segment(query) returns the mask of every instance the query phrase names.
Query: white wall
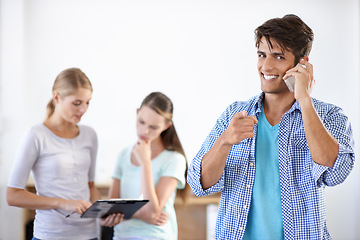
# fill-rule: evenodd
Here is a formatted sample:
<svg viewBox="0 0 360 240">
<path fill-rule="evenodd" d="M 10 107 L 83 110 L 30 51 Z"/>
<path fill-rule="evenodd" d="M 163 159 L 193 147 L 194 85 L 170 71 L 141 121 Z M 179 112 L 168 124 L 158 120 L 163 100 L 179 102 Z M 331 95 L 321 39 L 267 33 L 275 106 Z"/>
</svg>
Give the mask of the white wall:
<svg viewBox="0 0 360 240">
<path fill-rule="evenodd" d="M 29 127 L 43 120 L 47 103 L 51 96 L 51 86 L 57 74 L 67 67 L 80 67 L 88 76 L 95 87 L 90 109 L 81 122 L 93 126 L 98 133 L 100 144 L 97 171 L 97 182 L 109 181 L 117 151 L 135 141 L 135 111 L 145 96 L 152 91 L 162 91 L 172 99 L 175 106 L 174 121 L 189 160 L 193 157 L 216 120 L 226 106 L 236 100 L 243 100 L 260 92 L 256 68 L 256 50 L 254 44 L 254 29 L 270 18 L 281 17 L 287 13 L 296 13 L 315 31 L 315 40 L 310 58 L 314 66 L 317 83 L 312 96 L 341 106 L 352 121 L 355 137 L 359 140 L 359 52 L 359 0 L 289 1 L 285 0 L 244 2 L 232 0 L 184 0 L 180 1 L 110 0 L 0 0 L 0 145 L 0 239 L 20 239 L 21 210 L 6 206 L 5 192 L 8 173 L 15 156 L 18 144 L 24 131 Z M 334 239 L 355 239 L 360 233 L 356 225 L 360 211 L 355 205 L 360 199 L 358 186 L 360 171 L 357 163 L 346 183 L 327 190 L 328 214 L 328 225 Z"/>
<path fill-rule="evenodd" d="M 25 73 L 24 68 L 24 21 L 23 2 L 18 0 L 14 1 L 1 1 L 0 10 L 0 145 L 0 238 L 2 240 L 11 240 L 20 239 L 20 235 L 21 209 L 13 208 L 8 207 L 5 198 L 6 185 L 9 172 L 14 158 L 14 154 L 25 124 L 25 107 L 26 109 L 24 90 Z"/>
</svg>

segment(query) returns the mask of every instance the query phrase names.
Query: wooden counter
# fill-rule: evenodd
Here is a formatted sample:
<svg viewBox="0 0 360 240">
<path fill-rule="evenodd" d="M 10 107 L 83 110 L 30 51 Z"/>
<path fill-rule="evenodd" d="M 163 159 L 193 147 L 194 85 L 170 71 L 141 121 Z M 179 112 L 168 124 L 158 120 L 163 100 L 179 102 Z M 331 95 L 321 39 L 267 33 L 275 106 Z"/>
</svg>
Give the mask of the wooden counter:
<svg viewBox="0 0 360 240">
<path fill-rule="evenodd" d="M 178 240 L 206 240 L 206 213 L 207 205 L 212 204 L 219 204 L 220 194 L 216 194 L 202 197 L 197 197 L 191 193 L 185 204 L 182 200 L 177 197 L 174 204 L 177 216 L 178 226 Z M 32 221 L 35 215 L 35 211 L 29 210 L 24 209 L 23 214 L 22 225 L 24 230 L 23 233 L 23 239 L 26 240 L 25 229 L 26 224 Z M 104 199 L 107 197 L 109 186 L 110 185 L 105 183 L 103 184 L 96 184 L 97 189 L 99 190 Z M 35 193 L 35 189 L 34 185 L 30 183 L 26 188 L 29 191 Z"/>
</svg>

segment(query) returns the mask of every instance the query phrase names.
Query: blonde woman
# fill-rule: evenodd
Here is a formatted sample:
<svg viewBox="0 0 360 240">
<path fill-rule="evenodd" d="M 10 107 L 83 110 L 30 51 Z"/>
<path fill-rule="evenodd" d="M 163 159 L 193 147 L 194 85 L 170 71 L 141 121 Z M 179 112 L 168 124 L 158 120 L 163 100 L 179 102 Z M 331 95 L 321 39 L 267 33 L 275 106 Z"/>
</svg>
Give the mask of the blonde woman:
<svg viewBox="0 0 360 240">
<path fill-rule="evenodd" d="M 94 184 L 96 155 L 98 146 L 96 133 L 91 127 L 78 124 L 88 108 L 93 89 L 89 79 L 80 69 L 71 68 L 63 71 L 58 75 L 54 83 L 52 91 L 53 95 L 47 107 L 47 116 L 44 122 L 34 126 L 27 132 L 20 148 L 9 179 L 7 190 L 7 201 L 9 205 L 36 210 L 34 225 L 34 239 L 50 239 L 54 240 L 73 239 L 98 239 L 98 227 L 95 219 L 84 219 L 79 216 L 95 201 L 100 199 L 100 195 Z M 122 214 L 117 214 L 101 220 L 102 225 L 111 226 L 122 221 Z M 32 170 L 37 194 L 31 193 L 25 190 L 26 183 Z"/>
<path fill-rule="evenodd" d="M 172 240 L 177 239 L 177 224 L 174 206 L 175 197 L 178 189 L 184 189 L 179 191 L 184 197 L 186 192 L 185 187 L 186 186 L 185 177 L 187 165 L 183 149 L 176 132 L 172 119 L 173 109 L 173 105 L 169 98 L 160 92 L 153 92 L 146 97 L 137 111 L 136 127 L 138 138 L 137 142 L 124 150 L 119 154 L 114 171 L 113 180 L 109 195 L 112 198 L 137 198 L 141 195 L 145 199 L 151 200 L 136 212 L 130 220 L 124 220 L 115 227 L 114 236 L 114 240 L 147 239 L 168 239 Z"/>
</svg>

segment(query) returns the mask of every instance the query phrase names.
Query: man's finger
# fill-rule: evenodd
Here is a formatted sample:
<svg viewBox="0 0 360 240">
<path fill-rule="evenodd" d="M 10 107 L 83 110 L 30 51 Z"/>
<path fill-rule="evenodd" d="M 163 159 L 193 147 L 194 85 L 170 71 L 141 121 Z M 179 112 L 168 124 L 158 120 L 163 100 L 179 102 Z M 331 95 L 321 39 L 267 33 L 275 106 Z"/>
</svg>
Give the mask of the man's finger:
<svg viewBox="0 0 360 240">
<path fill-rule="evenodd" d="M 236 117 L 240 119 L 251 118 L 253 120 L 254 124 L 258 123 L 258 121 L 256 117 L 252 115 L 253 116 L 248 116 L 248 113 L 246 111 L 242 111 L 240 112 L 235 114 L 234 117 Z"/>
<path fill-rule="evenodd" d="M 245 118 L 247 116 L 247 112 L 245 111 L 241 111 L 239 114 L 239 118 Z"/>
<path fill-rule="evenodd" d="M 255 124 L 259 123 L 258 122 L 257 118 L 253 115 L 248 117 L 252 119 L 253 119 L 254 123 Z"/>
</svg>

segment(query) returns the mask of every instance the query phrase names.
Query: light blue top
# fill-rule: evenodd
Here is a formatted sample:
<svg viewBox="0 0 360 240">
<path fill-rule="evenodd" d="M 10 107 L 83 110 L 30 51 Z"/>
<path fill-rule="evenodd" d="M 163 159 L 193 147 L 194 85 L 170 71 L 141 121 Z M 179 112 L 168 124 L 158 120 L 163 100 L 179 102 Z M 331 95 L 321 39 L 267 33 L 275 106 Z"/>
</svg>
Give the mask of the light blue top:
<svg viewBox="0 0 360 240">
<path fill-rule="evenodd" d="M 249 213 L 248 220 L 246 227 L 245 234 L 243 239 L 260 240 L 279 240 L 284 239 L 283 232 L 280 187 L 279 166 L 278 141 L 278 137 L 279 125 L 272 126 L 267 120 L 262 106 L 262 110 L 259 114 L 257 137 L 256 136 L 255 156 L 256 166 L 255 175 L 255 179 Z"/>
<path fill-rule="evenodd" d="M 176 189 L 170 197 L 163 210 L 168 214 L 168 221 L 165 225 L 159 226 L 146 223 L 144 221 L 134 218 L 126 220 L 115 226 L 114 235 L 116 237 L 143 237 L 151 239 L 164 239 L 177 240 L 177 221 L 174 206 L 174 202 L 176 194 Z M 113 178 L 116 178 L 120 180 L 120 198 L 139 198 L 140 194 L 140 180 L 141 168 L 132 164 L 131 161 L 131 154 L 133 146 L 132 146 L 125 149 L 119 154 L 114 171 Z M 152 160 L 152 167 L 155 186 L 162 176 L 175 177 L 178 181 L 177 189 L 181 189 L 185 187 L 185 180 L 186 160 L 183 155 L 175 151 L 164 150 L 162 153 Z"/>
<path fill-rule="evenodd" d="M 310 240 L 331 239 L 326 222 L 325 186 L 334 186 L 343 182 L 352 170 L 355 158 L 354 147 L 354 141 L 351 126 L 348 118 L 339 107 L 311 98 L 314 108 L 325 127 L 339 143 L 339 150 L 337 158 L 332 168 L 320 165 L 313 161 L 308 146 L 299 103 L 295 102 L 289 111 L 284 114 L 279 124 L 279 138 L 278 143 L 280 183 L 284 237 L 286 239 L 305 239 Z M 258 118 L 261 108 L 263 97 L 263 93 L 247 100 L 235 102 L 229 106 L 217 120 L 215 125 L 202 145 L 199 151 L 192 161 L 189 167 L 187 180 L 192 189 L 197 196 L 202 196 L 221 191 L 221 196 L 215 234 L 216 239 L 242 239 L 245 231 L 252 194 L 252 188 L 247 186 L 253 186 L 255 178 L 255 141 L 257 134 L 257 123 L 254 128 L 255 137 L 246 139 L 232 147 L 227 159 L 224 171 L 218 182 L 211 187 L 205 190 L 202 187 L 200 179 L 201 175 L 201 163 L 204 156 L 228 126 L 235 113 L 244 110 Z"/>
</svg>

